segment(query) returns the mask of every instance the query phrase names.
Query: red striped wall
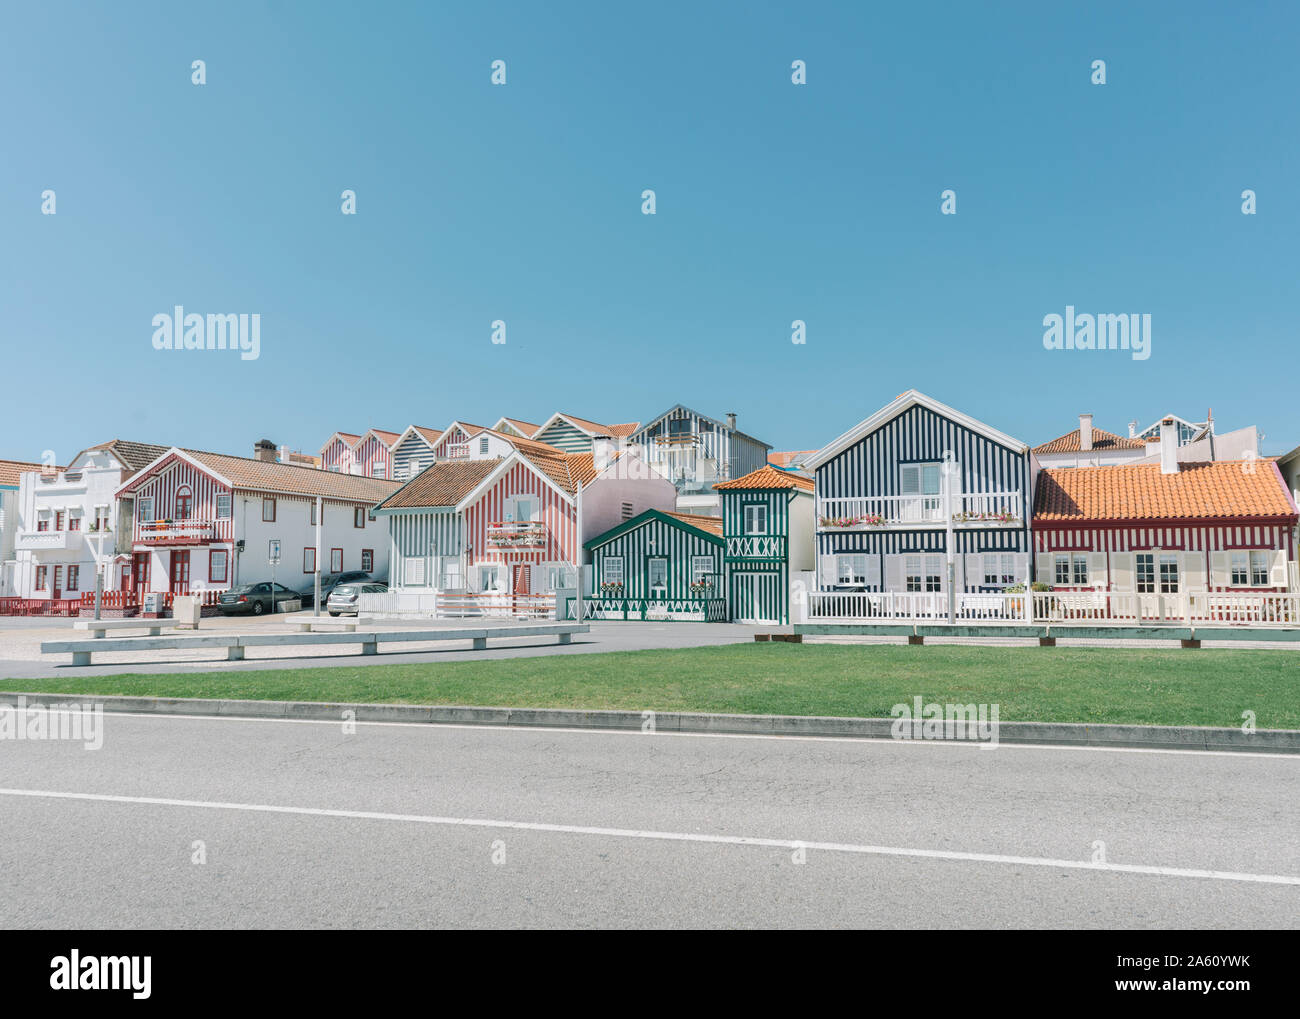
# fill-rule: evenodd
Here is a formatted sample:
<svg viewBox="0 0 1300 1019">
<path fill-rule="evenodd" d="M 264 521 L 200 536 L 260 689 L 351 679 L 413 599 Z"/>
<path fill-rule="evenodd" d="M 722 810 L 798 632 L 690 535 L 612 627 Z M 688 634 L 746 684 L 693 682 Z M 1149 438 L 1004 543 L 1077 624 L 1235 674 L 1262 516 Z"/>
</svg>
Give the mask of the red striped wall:
<svg viewBox="0 0 1300 1019">
<path fill-rule="evenodd" d="M 187 486 L 192 496 L 189 519 L 216 523 L 216 538 L 221 541 L 231 541 L 233 534 L 233 496 L 231 502 L 231 517 L 221 520 L 216 519 L 215 497 L 219 494 L 233 495 L 231 490 L 183 459 L 175 457 L 157 468 L 155 473 L 135 490 L 136 506 L 136 519 L 133 523 L 133 542 L 142 540 L 138 506 L 141 497 L 153 497 L 152 520 L 176 519 L 176 494 Z"/>
<path fill-rule="evenodd" d="M 375 464 L 382 464 L 384 469 L 383 477 L 392 478 L 392 459 L 390 450 L 376 436 L 370 436 L 353 451 L 352 463 L 359 465 L 359 473 L 365 476 L 375 476 L 373 469 Z"/>
<path fill-rule="evenodd" d="M 560 494 L 534 471 L 521 464 L 515 464 L 478 502 L 466 511 L 466 542 L 474 548 L 470 561 L 529 562 L 561 561 L 577 564 L 578 542 L 576 507 L 572 499 Z M 489 550 L 487 546 L 487 523 L 505 521 L 505 499 L 517 495 L 532 495 L 540 500 L 542 515 L 549 534 L 546 548 L 535 550 Z"/>
</svg>

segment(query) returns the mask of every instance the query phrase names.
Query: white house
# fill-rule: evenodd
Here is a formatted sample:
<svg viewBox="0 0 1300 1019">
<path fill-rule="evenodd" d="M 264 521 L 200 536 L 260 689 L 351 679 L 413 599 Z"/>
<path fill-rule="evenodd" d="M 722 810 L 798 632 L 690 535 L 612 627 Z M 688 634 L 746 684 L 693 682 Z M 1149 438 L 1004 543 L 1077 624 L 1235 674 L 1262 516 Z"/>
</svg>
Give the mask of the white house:
<svg viewBox="0 0 1300 1019">
<path fill-rule="evenodd" d="M 78 452 L 66 467 L 56 472 L 35 470 L 21 474 L 17 504 L 18 524 L 14 539 L 15 561 L 12 571 L 13 593 L 28 604 L 23 611 L 55 611 L 59 604 L 79 600 L 83 591 L 94 591 L 97 556 L 102 552 L 106 559 L 105 589 L 119 588 L 130 581 L 129 542 L 119 525 L 121 506 L 116 492 L 123 482 L 168 447 L 124 440 L 114 440 Z"/>
<path fill-rule="evenodd" d="M 361 569 L 381 577 L 388 575 L 388 530 L 372 516 L 372 508 L 400 486 L 395 481 L 277 462 L 272 455 L 250 458 L 173 448 L 166 449 L 117 488 L 117 498 L 135 507 L 129 518 L 129 579 L 122 582 L 138 595 L 148 592 L 178 593 L 217 592 L 235 586 L 272 579 L 298 590 L 309 585 L 317 565 L 317 506 L 321 509 L 320 571 L 325 574 Z M 274 566 L 270 563 L 272 548 L 278 548 L 281 560 Z"/>
</svg>

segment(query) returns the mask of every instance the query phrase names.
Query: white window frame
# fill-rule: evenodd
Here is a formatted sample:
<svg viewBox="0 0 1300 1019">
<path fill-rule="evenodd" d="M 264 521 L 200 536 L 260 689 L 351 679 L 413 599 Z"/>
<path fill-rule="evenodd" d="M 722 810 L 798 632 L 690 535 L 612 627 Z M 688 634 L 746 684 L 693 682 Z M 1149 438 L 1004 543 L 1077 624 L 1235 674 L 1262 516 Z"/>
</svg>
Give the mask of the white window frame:
<svg viewBox="0 0 1300 1019">
<path fill-rule="evenodd" d="M 835 555 L 836 583 L 841 586 L 848 586 L 867 585 L 867 555 L 862 553 L 848 553 Z"/>
<path fill-rule="evenodd" d="M 760 536 L 769 534 L 769 508 L 766 503 L 755 502 L 743 504 L 743 516 L 744 534 L 748 536 Z"/>
<path fill-rule="evenodd" d="M 151 496 L 142 496 L 137 499 L 136 505 L 137 519 L 141 521 L 150 521 L 155 519 L 153 514 L 154 498 Z M 144 512 L 147 506 L 148 513 Z"/>
<path fill-rule="evenodd" d="M 668 556 L 652 555 L 647 558 L 646 569 L 647 586 L 652 593 L 657 590 L 667 591 L 670 577 Z M 662 563 L 663 568 L 663 584 L 654 583 L 653 575 L 656 565 Z"/>
<path fill-rule="evenodd" d="M 503 564 L 497 563 L 484 563 L 479 565 L 480 589 L 483 593 L 505 593 L 505 582 L 506 574 Z"/>
<path fill-rule="evenodd" d="M 605 556 L 601 562 L 601 578 L 603 583 L 619 583 L 626 584 L 625 564 L 623 556 Z"/>
<path fill-rule="evenodd" d="M 712 578 L 715 573 L 715 557 L 711 555 L 691 555 L 691 582 L 696 583 Z"/>
<path fill-rule="evenodd" d="M 232 497 L 230 493 L 219 493 L 215 495 L 214 506 L 215 519 L 221 520 L 226 519 L 230 519 L 232 515 Z"/>
</svg>

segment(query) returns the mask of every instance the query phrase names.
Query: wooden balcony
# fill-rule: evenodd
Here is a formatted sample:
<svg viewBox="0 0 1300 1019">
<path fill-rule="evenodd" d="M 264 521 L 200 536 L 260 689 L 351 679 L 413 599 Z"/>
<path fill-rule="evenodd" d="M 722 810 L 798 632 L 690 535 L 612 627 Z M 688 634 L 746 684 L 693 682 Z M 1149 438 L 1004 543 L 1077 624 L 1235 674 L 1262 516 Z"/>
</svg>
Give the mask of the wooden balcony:
<svg viewBox="0 0 1300 1019">
<path fill-rule="evenodd" d="M 137 527 L 137 541 L 153 545 L 189 545 L 206 544 L 216 540 L 216 527 L 213 522 L 200 520 L 175 520 L 142 521 Z"/>
<path fill-rule="evenodd" d="M 905 495 L 817 499 L 818 530 L 825 532 L 946 527 L 945 498 L 942 494 L 911 494 Z M 955 494 L 951 498 L 951 517 L 953 526 L 959 529 L 998 527 L 1020 527 L 1023 523 L 1023 494 L 1018 491 Z"/>
<path fill-rule="evenodd" d="M 546 548 L 548 533 L 545 523 L 541 521 L 523 521 L 519 522 L 490 522 L 487 526 L 486 542 L 489 549 L 542 549 Z"/>
</svg>

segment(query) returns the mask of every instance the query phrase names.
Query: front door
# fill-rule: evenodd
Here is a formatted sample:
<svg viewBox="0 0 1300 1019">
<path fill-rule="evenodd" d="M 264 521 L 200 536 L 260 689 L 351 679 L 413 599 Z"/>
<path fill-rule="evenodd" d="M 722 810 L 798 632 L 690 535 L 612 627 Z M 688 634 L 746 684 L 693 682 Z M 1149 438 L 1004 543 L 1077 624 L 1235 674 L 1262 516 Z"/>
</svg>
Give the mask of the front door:
<svg viewBox="0 0 1300 1019">
<path fill-rule="evenodd" d="M 132 588 L 137 595 L 141 595 L 149 589 L 150 575 L 150 562 L 151 556 L 149 552 L 140 553 L 133 553 L 130 574 Z"/>
<path fill-rule="evenodd" d="M 132 567 L 130 563 L 122 563 L 120 571 L 120 590 L 125 593 L 132 590 Z"/>
<path fill-rule="evenodd" d="M 758 624 L 781 624 L 779 597 L 780 591 L 779 576 L 775 574 L 741 574 L 734 575 L 733 600 L 733 617 L 735 622 Z"/>
<path fill-rule="evenodd" d="M 53 568 L 52 592 L 51 596 L 53 600 L 58 600 L 62 598 L 62 573 L 63 567 L 56 564 Z"/>
<path fill-rule="evenodd" d="M 663 557 L 651 557 L 648 562 L 648 582 L 650 597 L 654 599 L 664 599 L 667 595 L 668 571 L 668 560 Z"/>
<path fill-rule="evenodd" d="M 529 564 L 515 564 L 512 568 L 512 591 L 517 596 L 527 596 L 530 592 L 531 569 Z"/>
<path fill-rule="evenodd" d="M 184 595 L 188 593 L 190 578 L 190 550 L 174 550 L 171 554 L 171 564 L 170 589 L 171 593 Z"/>
</svg>

